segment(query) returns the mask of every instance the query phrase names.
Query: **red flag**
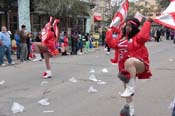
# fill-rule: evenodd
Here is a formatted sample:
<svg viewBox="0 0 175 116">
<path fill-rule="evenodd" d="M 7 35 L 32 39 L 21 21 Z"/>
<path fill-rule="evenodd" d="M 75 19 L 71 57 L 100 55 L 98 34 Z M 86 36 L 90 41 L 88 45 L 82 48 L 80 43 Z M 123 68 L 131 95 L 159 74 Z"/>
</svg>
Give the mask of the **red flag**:
<svg viewBox="0 0 175 116">
<path fill-rule="evenodd" d="M 129 5 L 129 4 L 128 0 L 124 0 L 121 4 L 120 7 L 117 12 L 116 12 L 110 25 L 111 29 L 112 27 L 116 28 L 119 28 L 123 25 L 125 20 L 127 16 Z"/>
<path fill-rule="evenodd" d="M 175 0 L 169 0 L 171 1 L 168 7 L 163 11 L 161 15 L 155 18 L 154 21 L 155 22 L 164 26 L 171 28 L 175 30 Z"/>
</svg>

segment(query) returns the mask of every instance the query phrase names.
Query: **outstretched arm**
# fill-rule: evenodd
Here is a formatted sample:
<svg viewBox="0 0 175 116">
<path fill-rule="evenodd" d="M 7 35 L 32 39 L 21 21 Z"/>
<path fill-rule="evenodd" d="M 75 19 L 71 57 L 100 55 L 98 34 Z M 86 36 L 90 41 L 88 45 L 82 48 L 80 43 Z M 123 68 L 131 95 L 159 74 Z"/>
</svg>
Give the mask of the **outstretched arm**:
<svg viewBox="0 0 175 116">
<path fill-rule="evenodd" d="M 137 38 L 137 42 L 141 44 L 143 44 L 149 40 L 150 40 L 150 33 L 151 27 L 152 19 L 147 19 L 146 23 L 145 21 L 142 28 L 140 32 L 138 33 Z"/>
</svg>

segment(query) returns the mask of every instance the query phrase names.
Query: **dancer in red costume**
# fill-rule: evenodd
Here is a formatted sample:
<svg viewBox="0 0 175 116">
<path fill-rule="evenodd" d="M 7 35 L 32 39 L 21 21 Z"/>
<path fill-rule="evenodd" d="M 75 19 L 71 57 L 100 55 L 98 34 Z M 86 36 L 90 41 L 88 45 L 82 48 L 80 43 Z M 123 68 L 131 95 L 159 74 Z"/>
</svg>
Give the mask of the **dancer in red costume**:
<svg viewBox="0 0 175 116">
<path fill-rule="evenodd" d="M 108 44 L 111 48 L 115 49 L 115 60 L 117 61 L 119 68 L 119 72 L 118 76 L 120 80 L 124 82 L 124 87 L 125 89 L 123 93 L 121 93 L 121 97 L 126 98 L 126 101 L 129 106 L 130 112 L 130 116 L 134 116 L 134 109 L 133 98 L 135 86 L 135 81 L 137 76 L 139 80 L 140 79 L 148 79 L 152 75 L 149 66 L 149 55 L 146 47 L 145 44 L 150 38 L 150 32 L 152 19 L 149 18 L 146 22 L 145 21 L 141 30 L 139 30 L 140 22 L 135 18 L 131 18 L 126 21 L 126 25 L 123 30 L 124 31 L 121 31 L 115 28 L 109 29 L 106 33 L 106 40 Z M 114 38 L 113 34 L 117 32 L 117 36 L 118 37 Z"/>
<path fill-rule="evenodd" d="M 44 56 L 46 66 L 46 70 L 43 75 L 44 80 L 45 79 L 47 78 L 51 78 L 52 76 L 51 70 L 50 57 L 54 56 L 58 54 L 57 43 L 59 35 L 58 25 L 59 21 L 58 19 L 55 19 L 54 22 L 52 17 L 50 17 L 50 20 L 45 26 L 42 30 L 42 38 L 41 36 L 42 42 L 34 42 L 33 45 L 34 52 L 40 53 L 42 52 Z"/>
</svg>

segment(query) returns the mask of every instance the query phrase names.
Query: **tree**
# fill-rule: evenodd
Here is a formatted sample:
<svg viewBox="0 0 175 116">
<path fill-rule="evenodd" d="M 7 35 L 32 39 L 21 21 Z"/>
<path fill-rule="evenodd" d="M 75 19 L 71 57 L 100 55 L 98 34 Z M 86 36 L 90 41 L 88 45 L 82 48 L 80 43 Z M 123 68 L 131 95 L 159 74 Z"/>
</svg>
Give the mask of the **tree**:
<svg viewBox="0 0 175 116">
<path fill-rule="evenodd" d="M 34 3 L 33 3 L 35 11 L 40 14 L 46 14 L 57 17 L 65 17 L 70 16 L 75 17 L 79 15 L 88 15 L 90 7 L 87 3 L 79 0 L 34 0 Z"/>
<path fill-rule="evenodd" d="M 106 9 L 106 10 L 105 13 L 106 11 L 105 18 L 106 16 L 106 21 L 105 22 L 109 25 L 111 22 L 116 12 L 119 8 L 122 1 L 120 1 L 122 0 L 110 3 L 108 4 L 110 5 L 108 9 Z"/>
<path fill-rule="evenodd" d="M 169 5 L 170 1 L 168 0 L 156 0 L 156 2 L 158 5 L 159 6 L 161 7 L 159 8 L 165 8 Z"/>
<path fill-rule="evenodd" d="M 61 24 L 64 24 L 65 29 L 67 29 L 69 24 L 72 25 L 68 22 L 73 22 L 78 19 L 76 18 L 79 16 L 89 16 L 90 10 L 90 3 L 86 1 L 74 0 L 35 0 L 33 1 L 34 11 L 39 14 L 44 14 L 50 16 L 52 16 L 61 19 Z"/>
</svg>

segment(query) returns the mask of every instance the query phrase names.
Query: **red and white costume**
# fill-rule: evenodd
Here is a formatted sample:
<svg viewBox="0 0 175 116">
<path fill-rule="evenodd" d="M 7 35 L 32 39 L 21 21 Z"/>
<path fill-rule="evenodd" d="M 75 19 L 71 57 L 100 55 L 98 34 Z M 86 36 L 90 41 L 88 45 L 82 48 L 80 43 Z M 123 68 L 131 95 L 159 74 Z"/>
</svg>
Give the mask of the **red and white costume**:
<svg viewBox="0 0 175 116">
<path fill-rule="evenodd" d="M 42 30 L 42 37 L 41 35 L 42 41 L 42 45 L 43 43 L 46 47 L 47 46 L 49 54 L 52 55 L 57 55 L 58 53 L 57 45 L 58 35 L 59 32 L 57 24 L 59 23 L 59 20 L 57 19 L 54 20 L 53 25 L 52 22 L 53 18 L 51 17 L 50 16 L 50 20 L 45 26 Z"/>
<path fill-rule="evenodd" d="M 137 77 L 140 79 L 147 79 L 151 77 L 149 76 L 152 76 L 151 72 L 149 68 L 149 55 L 147 49 L 145 45 L 145 41 L 146 43 L 150 38 L 150 33 L 151 23 L 149 22 L 145 22 L 141 30 L 134 36 L 129 40 L 127 39 L 123 39 L 122 37 L 122 33 L 119 33 L 117 31 L 113 29 L 109 29 L 106 33 L 106 41 L 109 46 L 109 47 L 114 48 L 116 53 L 115 52 L 115 57 L 118 63 L 119 68 L 119 72 L 121 72 L 124 68 L 124 64 L 127 59 L 131 57 L 134 57 L 142 61 L 145 65 L 145 71 L 143 73 L 139 74 L 137 74 Z M 114 39 L 112 36 L 115 31 L 115 33 L 117 32 L 118 34 L 118 37 Z"/>
</svg>

